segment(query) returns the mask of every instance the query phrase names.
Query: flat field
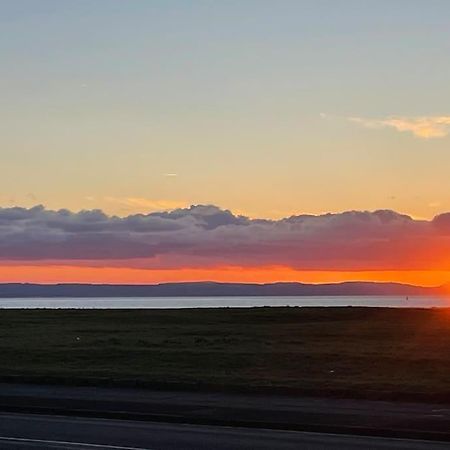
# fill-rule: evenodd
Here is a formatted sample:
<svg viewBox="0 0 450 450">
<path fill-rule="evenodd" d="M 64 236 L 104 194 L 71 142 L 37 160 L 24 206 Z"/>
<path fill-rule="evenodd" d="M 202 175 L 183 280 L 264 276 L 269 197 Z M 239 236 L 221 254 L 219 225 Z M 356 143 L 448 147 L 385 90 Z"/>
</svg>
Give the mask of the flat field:
<svg viewBox="0 0 450 450">
<path fill-rule="evenodd" d="M 150 310 L 0 310 L 0 379 L 7 380 L 70 384 L 129 385 L 156 387 L 258 391 L 321 395 L 412 400 L 433 400 L 450 403 L 450 309 L 323 308 L 290 308 Z"/>
</svg>

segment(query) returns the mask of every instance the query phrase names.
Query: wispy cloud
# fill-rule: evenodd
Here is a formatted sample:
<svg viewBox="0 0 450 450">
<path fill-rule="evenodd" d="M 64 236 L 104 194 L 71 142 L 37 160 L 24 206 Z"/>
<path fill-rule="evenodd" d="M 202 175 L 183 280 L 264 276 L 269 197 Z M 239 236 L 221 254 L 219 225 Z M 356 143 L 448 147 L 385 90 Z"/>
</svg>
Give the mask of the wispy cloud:
<svg viewBox="0 0 450 450">
<path fill-rule="evenodd" d="M 400 132 L 410 132 L 415 136 L 422 139 L 441 138 L 445 137 L 450 134 L 450 116 L 435 116 L 413 117 L 395 117 L 390 117 L 379 119 L 375 119 L 356 117 L 350 117 L 349 120 L 368 128 L 392 128 Z"/>
<path fill-rule="evenodd" d="M 109 196 L 104 198 L 107 202 L 122 206 L 124 210 L 133 211 L 151 212 L 154 211 L 165 211 L 182 207 L 186 203 L 170 200 L 157 200 L 138 197 L 113 197 Z"/>
</svg>

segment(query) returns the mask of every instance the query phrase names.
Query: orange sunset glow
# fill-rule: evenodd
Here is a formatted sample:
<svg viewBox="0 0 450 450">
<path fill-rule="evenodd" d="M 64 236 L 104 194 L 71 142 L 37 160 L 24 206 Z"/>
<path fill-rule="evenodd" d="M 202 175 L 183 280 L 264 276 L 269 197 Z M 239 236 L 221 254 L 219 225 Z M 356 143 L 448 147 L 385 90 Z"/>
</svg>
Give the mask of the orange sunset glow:
<svg viewBox="0 0 450 450">
<path fill-rule="evenodd" d="M 318 283 L 350 281 L 391 281 L 427 286 L 443 285 L 450 281 L 450 213 L 441 214 L 430 220 L 419 220 L 390 210 L 366 211 L 349 211 L 341 213 L 316 215 L 299 215 L 277 220 L 254 219 L 211 205 L 194 205 L 166 212 L 130 215 L 124 217 L 110 216 L 99 210 L 72 212 L 65 210 L 49 210 L 42 206 L 31 208 L 2 208 L 0 213 L 5 239 L 0 241 L 4 258 L 0 264 L 0 282 L 22 282 L 55 283 L 61 282 L 131 284 L 190 281 L 210 281 L 256 283 L 287 281 Z"/>
<path fill-rule="evenodd" d="M 450 278 L 450 271 L 355 271 L 351 272 L 323 271 L 299 271 L 285 267 L 218 267 L 206 269 L 195 269 L 187 268 L 158 270 L 154 269 L 150 270 L 129 268 L 59 266 L 19 266 L 0 266 L 0 282 L 58 283 L 60 282 L 75 283 L 144 284 L 168 282 L 205 281 L 259 283 L 284 282 L 329 283 L 334 282 L 357 281 L 398 282 L 426 286 L 435 286 L 447 283 Z"/>
<path fill-rule="evenodd" d="M 391 281 L 428 286 L 447 284 L 450 280 L 450 102 L 446 7 L 389 6 L 390 13 L 376 2 L 363 7 L 330 5 L 290 1 L 283 5 L 254 2 L 233 5 L 226 2 L 167 2 L 98 2 L 63 2 L 42 0 L 21 7 L 11 0 L 4 7 L 6 38 L 2 42 L 2 84 L 5 88 L 0 105 L 0 164 L 0 282 L 154 283 L 184 281 L 265 282 L 290 281 L 317 283 L 349 281 Z"/>
</svg>

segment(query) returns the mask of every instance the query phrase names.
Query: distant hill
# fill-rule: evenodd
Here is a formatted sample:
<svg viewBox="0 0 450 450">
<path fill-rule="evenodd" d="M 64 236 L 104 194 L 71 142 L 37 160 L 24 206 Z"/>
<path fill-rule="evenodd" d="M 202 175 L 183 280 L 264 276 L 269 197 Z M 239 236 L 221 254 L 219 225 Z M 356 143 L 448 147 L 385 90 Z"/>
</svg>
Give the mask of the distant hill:
<svg viewBox="0 0 450 450">
<path fill-rule="evenodd" d="M 234 283 L 199 282 L 188 282 L 186 283 L 169 283 L 150 285 L 120 285 L 98 284 L 57 284 L 51 285 L 14 283 L 0 284 L 0 297 L 4 298 L 23 297 L 183 297 L 206 296 L 337 296 L 360 295 L 402 295 L 406 296 L 421 295 L 435 295 L 444 293 L 444 287 L 424 287 L 395 283 L 357 282 L 350 282 L 326 284 L 282 283 L 258 284 Z"/>
</svg>

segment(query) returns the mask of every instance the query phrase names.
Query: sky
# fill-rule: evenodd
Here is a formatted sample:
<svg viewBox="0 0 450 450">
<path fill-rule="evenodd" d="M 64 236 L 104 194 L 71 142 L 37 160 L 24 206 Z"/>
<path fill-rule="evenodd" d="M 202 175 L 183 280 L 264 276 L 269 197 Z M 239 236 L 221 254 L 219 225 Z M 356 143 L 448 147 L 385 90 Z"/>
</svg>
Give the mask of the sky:
<svg viewBox="0 0 450 450">
<path fill-rule="evenodd" d="M 450 3 L 445 0 L 415 1 L 234 1 L 0 0 L 0 281 L 160 282 L 210 279 L 224 281 L 295 281 L 318 282 L 350 280 L 399 281 L 431 285 L 450 281 L 449 181 L 450 153 Z"/>
</svg>

